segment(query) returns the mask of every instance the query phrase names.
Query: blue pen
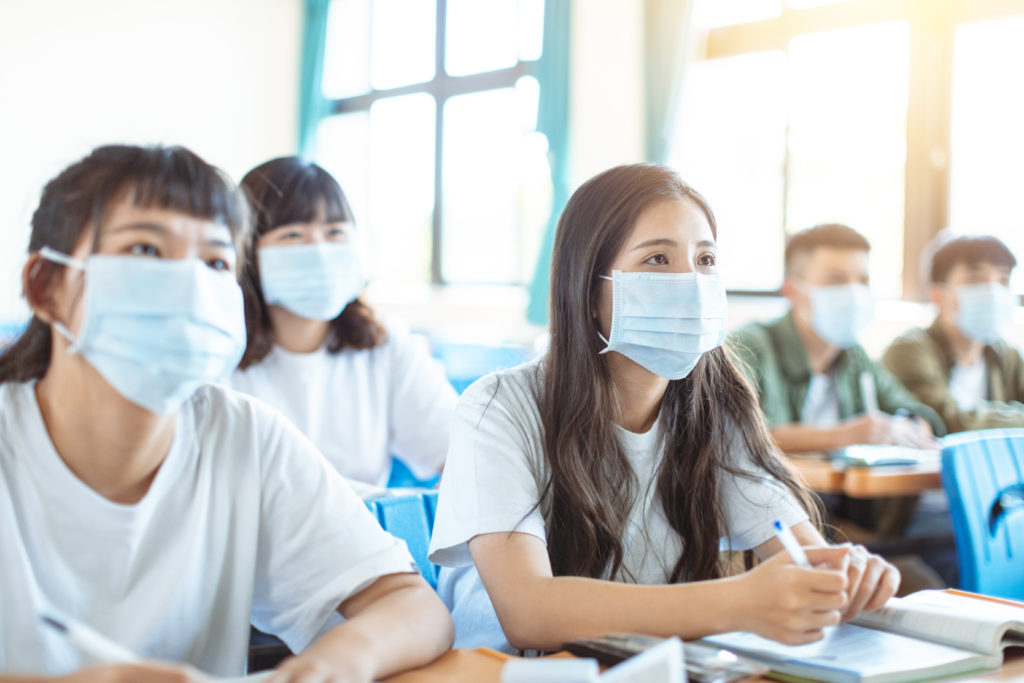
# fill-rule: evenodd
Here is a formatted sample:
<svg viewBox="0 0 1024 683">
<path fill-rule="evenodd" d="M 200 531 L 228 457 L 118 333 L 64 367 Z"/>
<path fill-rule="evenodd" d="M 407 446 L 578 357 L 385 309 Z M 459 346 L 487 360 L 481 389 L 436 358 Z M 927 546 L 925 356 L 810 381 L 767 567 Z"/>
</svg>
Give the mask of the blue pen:
<svg viewBox="0 0 1024 683">
<path fill-rule="evenodd" d="M 811 568 L 809 561 L 803 549 L 789 527 L 783 525 L 780 520 L 775 520 L 772 525 L 776 536 L 782 545 L 784 549 L 790 556 L 796 565 L 803 568 Z"/>
</svg>

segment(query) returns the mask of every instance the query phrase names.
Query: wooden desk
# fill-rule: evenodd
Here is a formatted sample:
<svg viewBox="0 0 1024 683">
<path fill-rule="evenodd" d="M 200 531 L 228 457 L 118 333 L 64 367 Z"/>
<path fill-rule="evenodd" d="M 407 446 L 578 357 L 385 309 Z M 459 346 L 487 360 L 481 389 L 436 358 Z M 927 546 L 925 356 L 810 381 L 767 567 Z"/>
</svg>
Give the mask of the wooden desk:
<svg viewBox="0 0 1024 683">
<path fill-rule="evenodd" d="M 386 683 L 499 683 L 501 674 L 501 669 L 508 656 L 485 649 L 477 650 L 454 650 L 447 653 L 430 665 L 419 670 L 406 673 L 387 679 Z M 995 681 L 1024 681 L 1024 651 L 1019 650 L 1007 656 L 1006 662 L 1000 671 L 946 680 L 955 680 L 964 683 L 991 683 Z M 752 681 L 768 681 L 773 679 L 759 678 Z"/>
<path fill-rule="evenodd" d="M 791 468 L 802 478 L 809 488 L 820 493 L 843 493 L 854 498 L 867 498 L 912 495 L 928 490 L 941 488 L 940 462 L 936 459 L 912 466 L 846 467 L 833 463 L 822 453 L 789 454 L 786 459 Z"/>
</svg>

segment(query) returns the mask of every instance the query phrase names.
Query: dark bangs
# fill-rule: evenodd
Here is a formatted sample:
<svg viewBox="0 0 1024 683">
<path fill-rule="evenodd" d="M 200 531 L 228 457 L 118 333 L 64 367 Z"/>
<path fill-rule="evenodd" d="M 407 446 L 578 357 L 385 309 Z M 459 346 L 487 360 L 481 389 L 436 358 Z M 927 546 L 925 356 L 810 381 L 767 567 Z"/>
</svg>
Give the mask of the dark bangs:
<svg viewBox="0 0 1024 683">
<path fill-rule="evenodd" d="M 970 266 L 985 262 L 1012 270 L 1017 264 L 1017 260 L 1006 244 L 994 236 L 964 236 L 953 239 L 942 246 L 932 257 L 931 283 L 945 283 L 951 270 L 960 262 Z"/>
<path fill-rule="evenodd" d="M 277 227 L 294 223 L 308 223 L 314 220 L 320 207 L 324 209 L 326 222 L 355 222 L 352 210 L 340 185 L 326 170 L 314 163 L 295 157 L 281 157 L 266 162 L 247 173 L 240 184 L 249 193 L 255 215 L 255 236 L 258 237 Z"/>
</svg>

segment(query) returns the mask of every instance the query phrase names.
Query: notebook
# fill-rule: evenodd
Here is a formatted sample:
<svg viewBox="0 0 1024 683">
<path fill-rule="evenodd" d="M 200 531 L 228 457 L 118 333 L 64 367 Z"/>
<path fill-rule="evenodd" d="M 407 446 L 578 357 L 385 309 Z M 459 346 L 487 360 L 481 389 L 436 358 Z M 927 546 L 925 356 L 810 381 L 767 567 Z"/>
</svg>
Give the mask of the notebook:
<svg viewBox="0 0 1024 683">
<path fill-rule="evenodd" d="M 835 462 L 854 467 L 899 466 L 928 465 L 939 465 L 941 458 L 940 451 L 932 449 L 920 449 L 886 445 L 853 445 L 830 452 L 830 458 Z"/>
<path fill-rule="evenodd" d="M 996 669 L 1002 665 L 1004 648 L 1024 645 L 1024 605 L 995 602 L 984 598 L 944 591 L 920 591 L 907 597 L 891 599 L 883 609 L 872 613 L 864 613 L 852 622 L 827 629 L 824 640 L 809 645 L 787 646 L 747 633 L 728 633 L 705 638 L 710 643 L 765 662 L 776 674 L 837 683 L 879 683 L 928 679 Z"/>
</svg>

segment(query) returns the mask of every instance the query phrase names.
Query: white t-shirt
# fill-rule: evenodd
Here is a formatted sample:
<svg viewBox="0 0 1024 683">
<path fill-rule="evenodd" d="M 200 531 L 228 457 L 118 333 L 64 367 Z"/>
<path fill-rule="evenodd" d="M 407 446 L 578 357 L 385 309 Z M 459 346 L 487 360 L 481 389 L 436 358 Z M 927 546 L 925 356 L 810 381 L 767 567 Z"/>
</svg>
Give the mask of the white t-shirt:
<svg viewBox="0 0 1024 683">
<path fill-rule="evenodd" d="M 542 424 L 534 394 L 543 370 L 543 358 L 518 367 L 490 375 L 473 384 L 462 396 L 453 419 L 448 457 L 441 485 L 437 514 L 430 549 L 431 560 L 445 567 L 439 579 L 439 592 L 452 609 L 456 627 L 456 647 L 484 646 L 511 651 L 472 563 L 467 541 L 480 534 L 513 531 L 524 532 L 546 540 L 543 512 L 534 508 L 548 475 L 543 459 Z M 658 422 L 646 434 L 636 434 L 616 427 L 618 438 L 640 482 L 640 494 L 628 520 L 624 542 L 623 572 L 613 580 L 647 584 L 666 584 L 682 549 L 680 539 L 669 525 L 656 492 L 656 472 L 663 454 Z M 722 539 L 722 549 L 743 550 L 758 546 L 773 536 L 772 521 L 777 518 L 789 526 L 808 518 L 804 510 L 783 485 L 767 479 L 757 481 L 727 475 L 721 492 L 728 536 Z M 736 453 L 737 467 L 753 472 L 755 467 L 743 453 Z"/>
<path fill-rule="evenodd" d="M 172 446 L 142 501 L 120 505 L 101 496 L 75 476 L 54 449 L 40 412 L 32 383 L 0 383 L 0 595 L 0 672 L 60 674 L 76 670 L 84 663 L 73 647 L 39 621 L 40 612 L 51 612 L 88 625 L 143 657 L 188 663 L 215 675 L 242 675 L 246 666 L 250 624 L 280 637 L 295 651 L 303 650 L 325 627 L 338 623 L 337 606 L 384 574 L 417 571 L 403 542 L 384 532 L 357 497 L 300 432 L 268 407 L 222 387 L 203 387 L 179 410 Z"/>
<path fill-rule="evenodd" d="M 441 470 L 447 448 L 449 423 L 458 397 L 446 378 L 442 367 L 408 333 L 389 327 L 386 342 L 370 350 L 346 349 L 332 355 L 324 348 L 309 354 L 291 353 L 277 346 L 259 364 L 234 372 L 229 381 L 231 387 L 260 399 L 284 413 L 320 450 L 343 476 L 379 486 L 387 485 L 391 454 L 402 458 L 416 475 L 424 478 Z"/>
<path fill-rule="evenodd" d="M 951 370 L 950 381 L 950 392 L 959 409 L 963 411 L 972 411 L 988 399 L 987 364 L 983 358 L 971 365 L 955 364 Z"/>
<path fill-rule="evenodd" d="M 830 375 L 819 373 L 812 373 L 801 415 L 801 423 L 817 427 L 828 427 L 835 426 L 840 421 L 840 415 L 837 390 L 833 379 Z"/>
</svg>

